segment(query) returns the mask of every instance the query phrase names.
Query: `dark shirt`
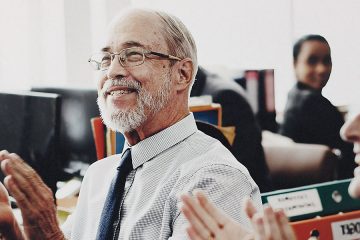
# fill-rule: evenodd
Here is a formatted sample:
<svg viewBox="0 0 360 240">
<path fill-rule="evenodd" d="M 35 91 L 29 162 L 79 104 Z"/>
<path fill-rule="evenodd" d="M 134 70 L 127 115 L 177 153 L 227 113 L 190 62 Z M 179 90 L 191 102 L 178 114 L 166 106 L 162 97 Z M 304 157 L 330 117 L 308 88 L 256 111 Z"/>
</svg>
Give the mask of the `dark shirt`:
<svg viewBox="0 0 360 240">
<path fill-rule="evenodd" d="M 292 139 L 296 142 L 303 143 L 321 144 L 329 146 L 331 148 L 335 148 L 340 150 L 342 155 L 342 160 L 339 166 L 339 178 L 345 178 L 352 177 L 353 170 L 355 166 L 354 159 L 354 155 L 352 151 L 353 145 L 343 141 L 340 136 L 340 129 L 344 123 L 343 117 L 336 107 L 332 105 L 330 101 L 322 95 L 321 91 L 313 89 L 310 87 L 300 82 L 298 82 L 291 90 L 288 95 L 288 99 L 285 110 L 283 124 L 280 126 L 279 133 Z"/>
</svg>

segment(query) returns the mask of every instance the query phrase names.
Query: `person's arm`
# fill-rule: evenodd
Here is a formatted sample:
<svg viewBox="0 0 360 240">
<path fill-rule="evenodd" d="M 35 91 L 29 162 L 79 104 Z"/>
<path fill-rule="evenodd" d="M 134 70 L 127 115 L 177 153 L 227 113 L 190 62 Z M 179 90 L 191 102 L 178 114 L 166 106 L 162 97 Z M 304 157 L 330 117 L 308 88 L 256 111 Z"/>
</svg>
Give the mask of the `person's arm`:
<svg viewBox="0 0 360 240">
<path fill-rule="evenodd" d="M 185 181 L 180 180 L 178 186 L 176 186 L 169 199 L 168 204 L 171 210 L 172 228 L 171 239 L 189 239 L 185 231 L 189 223 L 178 205 L 182 202 L 179 197 L 181 193 L 191 193 L 195 189 L 200 189 L 206 193 L 209 198 L 214 204 L 216 206 L 236 221 L 242 224 L 245 229 L 251 230 L 251 224 L 245 212 L 237 210 L 241 200 L 246 197 L 250 197 L 259 211 L 262 209 L 260 194 L 258 188 L 249 175 L 245 168 L 238 163 L 229 161 L 225 158 L 217 163 L 208 164 L 207 161 L 214 162 L 204 157 L 204 161 L 198 164 L 205 166 L 196 169 L 188 175 L 186 175 L 187 180 Z M 225 156 L 229 155 L 229 152 L 224 152 Z M 210 153 L 212 157 L 217 157 Z"/>
<path fill-rule="evenodd" d="M 249 231 L 242 226 L 212 204 L 202 191 L 195 192 L 193 197 L 187 194 L 182 195 L 181 198 L 183 202 L 182 210 L 190 225 L 187 229 L 190 239 L 195 240 L 199 240 L 220 239 L 224 240 L 247 239 L 267 239 L 292 240 L 296 239 L 293 231 L 283 211 L 275 211 L 270 207 L 265 207 L 264 211 L 264 215 L 258 214 L 249 198 L 244 203 L 244 210 L 250 219 L 254 229 L 253 233 Z"/>
<path fill-rule="evenodd" d="M 26 239 L 44 239 L 61 240 L 65 239 L 63 234 L 60 229 L 56 214 L 56 208 L 54 202 L 52 191 L 47 187 L 38 174 L 17 155 L 4 150 L 0 152 L 1 168 L 5 175 L 4 183 L 6 187 L 15 199 L 16 199 L 18 207 L 20 208 L 23 220 L 24 232 Z"/>
</svg>

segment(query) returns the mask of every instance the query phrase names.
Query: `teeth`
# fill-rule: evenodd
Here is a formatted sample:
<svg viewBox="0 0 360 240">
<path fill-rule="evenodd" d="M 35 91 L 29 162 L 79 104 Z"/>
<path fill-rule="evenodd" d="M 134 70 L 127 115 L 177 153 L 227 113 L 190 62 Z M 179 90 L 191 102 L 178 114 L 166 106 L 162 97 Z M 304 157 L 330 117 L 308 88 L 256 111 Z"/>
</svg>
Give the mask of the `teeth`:
<svg viewBox="0 0 360 240">
<path fill-rule="evenodd" d="M 126 90 L 118 90 L 110 92 L 110 95 L 114 96 L 115 95 L 121 95 L 130 93 L 132 91 Z"/>
</svg>

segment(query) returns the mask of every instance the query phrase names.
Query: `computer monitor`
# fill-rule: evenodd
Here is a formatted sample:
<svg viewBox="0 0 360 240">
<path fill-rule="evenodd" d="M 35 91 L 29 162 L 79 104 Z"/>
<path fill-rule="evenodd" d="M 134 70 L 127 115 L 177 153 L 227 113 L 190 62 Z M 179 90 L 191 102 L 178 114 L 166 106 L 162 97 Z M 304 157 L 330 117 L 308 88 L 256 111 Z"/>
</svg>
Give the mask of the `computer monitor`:
<svg viewBox="0 0 360 240">
<path fill-rule="evenodd" d="M 97 98 L 97 89 L 90 89 L 70 87 L 59 87 L 35 86 L 30 90 L 38 92 L 55 93 L 61 95 L 61 119 L 60 124 L 61 126 L 59 147 L 60 149 L 59 156 L 62 166 L 68 173 L 78 175 L 83 175 L 88 165 L 97 160 L 94 140 L 92 132 L 90 119 L 94 117 L 101 116 L 96 102 Z"/>
<path fill-rule="evenodd" d="M 0 149 L 4 149 L 18 154 L 30 165 L 38 172 L 46 184 L 54 191 L 56 190 L 56 183 L 59 177 L 59 160 L 57 157 L 58 150 L 60 110 L 60 99 L 59 95 L 55 94 L 35 93 L 26 91 L 28 92 L 0 92 Z M 2 181 L 4 176 L 1 171 L 0 177 Z"/>
</svg>

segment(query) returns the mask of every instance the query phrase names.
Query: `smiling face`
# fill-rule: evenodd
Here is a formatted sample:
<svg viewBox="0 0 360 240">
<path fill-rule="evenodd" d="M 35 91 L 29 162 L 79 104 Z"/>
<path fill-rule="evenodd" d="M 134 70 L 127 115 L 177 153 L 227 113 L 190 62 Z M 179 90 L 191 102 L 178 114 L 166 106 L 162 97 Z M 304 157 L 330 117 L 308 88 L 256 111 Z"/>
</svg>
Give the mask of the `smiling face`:
<svg viewBox="0 0 360 240">
<path fill-rule="evenodd" d="M 123 67 L 118 60 L 116 55 L 108 70 L 104 73 L 99 82 L 98 87 L 98 102 L 102 117 L 106 125 L 114 130 L 122 132 L 129 132 L 141 126 L 150 118 L 157 114 L 161 114 L 162 109 L 169 104 L 169 100 L 174 93 L 172 89 L 172 75 L 170 61 L 166 60 L 145 58 L 145 62 L 139 66 Z M 112 25 L 104 51 L 112 53 L 118 53 L 125 48 L 134 47 L 141 47 L 145 49 L 164 53 L 168 53 L 167 45 L 160 31 L 159 19 L 156 15 L 144 12 L 133 12 L 117 19 Z"/>
<path fill-rule="evenodd" d="M 348 141 L 354 143 L 355 162 L 359 165 L 360 165 L 360 114 L 357 114 L 357 115 L 353 117 L 345 123 L 340 132 L 342 137 L 345 141 Z M 359 166 L 355 169 L 354 173 L 355 177 L 352 181 L 349 187 L 349 192 L 353 197 L 360 198 L 360 166 Z"/>
<path fill-rule="evenodd" d="M 332 63 L 331 59 L 330 48 L 327 43 L 315 40 L 308 40 L 310 41 L 305 41 L 302 45 L 298 56 L 294 63 L 295 73 L 298 80 L 299 81 L 315 89 L 320 90 L 325 86 L 330 76 L 332 68 Z"/>
</svg>

